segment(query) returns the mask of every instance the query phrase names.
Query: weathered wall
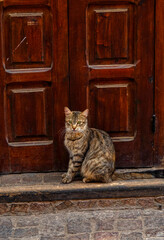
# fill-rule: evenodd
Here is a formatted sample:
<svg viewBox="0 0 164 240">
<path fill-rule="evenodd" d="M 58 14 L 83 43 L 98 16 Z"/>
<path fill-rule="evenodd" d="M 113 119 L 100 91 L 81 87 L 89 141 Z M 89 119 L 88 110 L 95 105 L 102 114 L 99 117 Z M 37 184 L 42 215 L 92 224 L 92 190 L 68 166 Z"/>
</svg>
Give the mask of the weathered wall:
<svg viewBox="0 0 164 240">
<path fill-rule="evenodd" d="M 112 199 L 114 200 L 107 199 L 95 200 L 62 201 L 39 203 L 40 202 L 32 203 L 16 203 L 0 204 L 0 240 L 4 239 L 13 240 L 19 239 L 26 240 L 105 240 L 164 240 L 164 197 L 159 197 L 153 198 Z"/>
</svg>

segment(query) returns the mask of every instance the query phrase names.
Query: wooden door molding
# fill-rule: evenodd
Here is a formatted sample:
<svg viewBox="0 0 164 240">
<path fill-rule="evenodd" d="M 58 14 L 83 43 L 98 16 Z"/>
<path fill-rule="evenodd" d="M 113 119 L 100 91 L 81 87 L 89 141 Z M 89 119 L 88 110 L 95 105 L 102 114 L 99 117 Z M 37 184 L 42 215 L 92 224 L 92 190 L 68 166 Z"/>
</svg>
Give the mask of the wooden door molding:
<svg viewBox="0 0 164 240">
<path fill-rule="evenodd" d="M 164 167 L 164 29 L 163 25 L 164 19 L 164 13 L 163 15 L 164 9 L 164 0 L 156 0 L 156 29 L 155 50 L 155 106 L 156 122 L 155 143 L 155 165 L 159 165 Z"/>
<path fill-rule="evenodd" d="M 1 72 L 0 81 L 0 118 L 0 172 L 9 172 L 10 170 L 10 163 L 9 156 L 8 145 L 6 141 L 5 130 L 5 119 L 4 102 L 4 91 L 5 87 L 3 81 L 3 80 L 5 77 L 5 73 L 3 67 L 2 61 L 0 61 L 0 74 Z M 3 48 L 2 43 L 2 39 L 0 36 L 0 57 L 2 60 L 2 50 Z M 0 19 L 2 19 L 3 9 L 3 4 L 1 1 L 0 6 Z M 2 32 L 2 24 L 0 24 L 0 32 Z"/>
<path fill-rule="evenodd" d="M 63 0 L 58 0 L 56 1 L 51 1 L 52 6 L 54 14 L 53 33 L 53 54 L 54 58 L 53 79 L 53 83 L 54 105 L 54 120 L 53 124 L 54 128 L 54 136 L 55 142 L 54 146 L 55 160 L 56 158 L 55 165 L 55 170 L 60 171 L 67 169 L 67 161 L 68 157 L 67 152 L 64 146 L 64 130 L 65 124 L 64 107 L 69 105 L 69 77 L 68 54 L 68 10 L 67 1 Z"/>
</svg>

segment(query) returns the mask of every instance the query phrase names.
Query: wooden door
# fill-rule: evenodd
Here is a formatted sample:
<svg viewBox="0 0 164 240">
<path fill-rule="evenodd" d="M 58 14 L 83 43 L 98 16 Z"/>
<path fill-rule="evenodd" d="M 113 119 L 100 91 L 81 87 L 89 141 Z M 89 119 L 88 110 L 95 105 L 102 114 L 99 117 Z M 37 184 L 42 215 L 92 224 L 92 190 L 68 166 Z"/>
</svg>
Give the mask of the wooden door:
<svg viewBox="0 0 164 240">
<path fill-rule="evenodd" d="M 154 0 L 114 0 L 110 1 L 104 0 L 69 0 L 69 37 L 70 71 L 70 96 L 71 108 L 82 110 L 89 108 L 90 114 L 89 122 L 90 126 L 105 130 L 110 134 L 114 142 L 116 150 L 116 167 L 147 167 L 153 165 L 153 131 L 152 127 L 153 105 L 154 51 Z"/>
<path fill-rule="evenodd" d="M 67 15 L 67 1 L 33 0 L 5 0 L 0 2 L 1 33 L 0 52 L 1 57 L 0 68 L 0 110 L 1 114 L 0 121 L 0 172 L 26 172 L 41 171 L 58 170 L 65 167 L 65 155 L 62 138 L 58 134 L 64 125 L 64 117 L 63 110 L 65 105 L 68 105 L 68 98 L 69 94 L 68 89 L 69 84 L 68 77 L 68 38 Z"/>
<path fill-rule="evenodd" d="M 89 125 L 93 127 L 103 129 L 109 133 L 113 139 L 115 145 L 117 157 L 116 163 L 118 167 L 147 167 L 153 165 L 153 135 L 152 128 L 153 104 L 154 50 L 154 0 L 77 0 L 5 0 L 0 2 L 1 33 L 0 42 L 0 91 L 0 172 L 6 173 L 63 170 L 67 169 L 68 157 L 63 144 L 64 120 L 64 106 L 69 106 L 75 110 L 83 110 L 88 107 L 90 111 Z"/>
</svg>

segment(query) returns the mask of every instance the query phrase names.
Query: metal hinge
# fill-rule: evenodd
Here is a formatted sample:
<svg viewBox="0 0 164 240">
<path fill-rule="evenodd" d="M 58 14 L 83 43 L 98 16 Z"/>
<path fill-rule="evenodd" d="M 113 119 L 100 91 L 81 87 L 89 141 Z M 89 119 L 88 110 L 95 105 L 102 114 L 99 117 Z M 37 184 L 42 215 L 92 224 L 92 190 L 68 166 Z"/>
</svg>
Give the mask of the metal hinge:
<svg viewBox="0 0 164 240">
<path fill-rule="evenodd" d="M 154 134 L 156 130 L 156 115 L 154 113 L 152 116 L 152 130 Z"/>
</svg>

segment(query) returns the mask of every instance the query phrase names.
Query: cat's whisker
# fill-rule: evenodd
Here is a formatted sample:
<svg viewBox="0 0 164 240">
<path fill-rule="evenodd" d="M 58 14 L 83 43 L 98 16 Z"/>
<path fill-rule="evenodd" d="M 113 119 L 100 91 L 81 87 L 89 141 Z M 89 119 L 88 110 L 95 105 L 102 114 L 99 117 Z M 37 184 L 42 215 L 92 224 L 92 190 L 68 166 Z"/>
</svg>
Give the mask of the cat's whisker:
<svg viewBox="0 0 164 240">
<path fill-rule="evenodd" d="M 63 127 L 59 129 L 58 133 L 59 133 L 65 129 L 65 127 Z"/>
<path fill-rule="evenodd" d="M 66 131 L 65 127 L 64 127 L 60 129 L 57 134 L 59 135 L 59 139 L 62 139 L 64 136 L 66 132 Z"/>
</svg>

